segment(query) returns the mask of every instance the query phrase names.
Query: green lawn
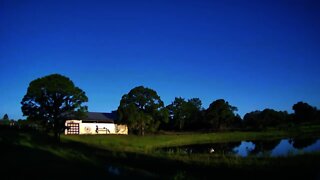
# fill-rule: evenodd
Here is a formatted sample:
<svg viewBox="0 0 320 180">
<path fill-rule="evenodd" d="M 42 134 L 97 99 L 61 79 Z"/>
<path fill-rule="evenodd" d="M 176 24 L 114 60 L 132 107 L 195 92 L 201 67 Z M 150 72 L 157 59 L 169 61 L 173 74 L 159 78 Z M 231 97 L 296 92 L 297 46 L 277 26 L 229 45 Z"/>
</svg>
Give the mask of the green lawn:
<svg viewBox="0 0 320 180">
<path fill-rule="evenodd" d="M 294 156 L 273 158 L 265 157 L 252 157 L 244 158 L 235 156 L 223 155 L 198 154 L 192 155 L 176 153 L 171 154 L 155 151 L 156 148 L 161 147 L 200 143 L 228 142 L 246 140 L 256 140 L 275 139 L 293 137 L 301 137 L 305 138 L 312 137 L 320 138 L 320 126 L 310 126 L 296 127 L 285 131 L 281 131 L 273 129 L 261 132 L 231 132 L 209 133 L 165 133 L 154 135 L 147 135 L 143 137 L 131 135 L 100 135 L 62 136 L 62 142 L 59 144 L 53 142 L 51 138 L 42 134 L 26 132 L 21 132 L 14 130 L 0 130 L 0 143 L 2 152 L 1 163 L 6 165 L 0 171 L 2 175 L 2 179 L 19 179 L 28 176 L 28 177 L 40 179 L 56 179 L 69 176 L 73 174 L 74 179 L 123 178 L 170 179 L 212 179 L 219 178 L 256 179 L 284 178 L 299 179 L 316 179 L 320 177 L 319 171 L 320 167 L 320 153 L 318 152 Z"/>
</svg>

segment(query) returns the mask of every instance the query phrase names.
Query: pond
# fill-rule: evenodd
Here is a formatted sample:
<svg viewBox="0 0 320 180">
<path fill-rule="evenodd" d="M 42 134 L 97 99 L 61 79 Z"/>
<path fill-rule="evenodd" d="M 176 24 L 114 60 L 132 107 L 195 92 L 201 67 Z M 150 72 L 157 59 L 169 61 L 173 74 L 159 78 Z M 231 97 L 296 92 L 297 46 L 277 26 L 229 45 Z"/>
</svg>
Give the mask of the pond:
<svg viewBox="0 0 320 180">
<path fill-rule="evenodd" d="M 244 157 L 251 156 L 267 156 L 274 157 L 281 156 L 294 155 L 309 152 L 320 151 L 320 138 L 308 139 L 296 139 L 290 138 L 292 139 L 269 140 L 247 141 L 224 143 L 197 144 L 171 147 L 160 148 L 156 151 L 171 153 L 175 153 L 192 154 L 199 153 L 216 154 L 235 155 Z"/>
</svg>

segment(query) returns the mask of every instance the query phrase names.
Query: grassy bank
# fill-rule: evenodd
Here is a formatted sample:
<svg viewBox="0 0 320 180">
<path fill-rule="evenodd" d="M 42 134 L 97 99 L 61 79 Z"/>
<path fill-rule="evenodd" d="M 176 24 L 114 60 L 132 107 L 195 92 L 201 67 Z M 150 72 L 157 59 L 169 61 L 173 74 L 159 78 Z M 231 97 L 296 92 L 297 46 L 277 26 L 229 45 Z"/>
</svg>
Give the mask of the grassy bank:
<svg viewBox="0 0 320 180">
<path fill-rule="evenodd" d="M 155 135 L 148 135 L 143 137 L 130 135 L 128 136 L 104 135 L 94 136 L 62 136 L 62 143 L 58 144 L 53 142 L 50 137 L 42 134 L 35 133 L 21 132 L 13 130 L 0 131 L 0 140 L 2 153 L 1 158 L 1 162 L 6 165 L 1 169 L 3 178 L 18 179 L 36 178 L 37 179 L 57 179 L 71 176 L 76 179 L 101 178 L 118 178 L 122 179 L 126 178 L 167 179 L 203 179 L 226 178 L 249 179 L 291 178 L 292 179 L 314 179 L 319 178 L 320 160 L 320 152 L 312 153 L 294 156 L 273 158 L 263 157 L 253 157 L 243 158 L 235 156 L 202 154 L 193 155 L 183 154 L 171 154 L 156 152 L 154 150 L 159 147 L 201 143 L 230 142 L 244 140 L 256 140 L 275 139 L 293 137 L 300 137 L 304 138 L 315 137 L 320 137 L 320 126 L 304 126 L 284 131 L 274 130 L 269 130 L 261 132 L 232 132 L 210 133 L 166 133 Z"/>
<path fill-rule="evenodd" d="M 154 149 L 159 147 L 174 146 L 189 144 L 213 143 L 224 142 L 235 142 L 245 140 L 260 140 L 273 139 L 292 138 L 296 137 L 305 138 L 320 137 L 320 125 L 314 125 L 310 126 L 306 126 L 296 127 L 286 131 L 282 130 L 277 130 L 273 129 L 259 132 L 227 132 L 205 133 L 194 132 L 178 133 L 166 133 L 154 135 L 140 136 L 128 135 L 130 136 L 108 135 L 94 135 L 96 136 L 88 135 L 84 135 L 80 136 L 76 135 L 70 136 L 62 136 L 63 141 L 74 141 L 83 143 L 105 149 L 116 151 L 143 152 L 152 152 Z"/>
</svg>

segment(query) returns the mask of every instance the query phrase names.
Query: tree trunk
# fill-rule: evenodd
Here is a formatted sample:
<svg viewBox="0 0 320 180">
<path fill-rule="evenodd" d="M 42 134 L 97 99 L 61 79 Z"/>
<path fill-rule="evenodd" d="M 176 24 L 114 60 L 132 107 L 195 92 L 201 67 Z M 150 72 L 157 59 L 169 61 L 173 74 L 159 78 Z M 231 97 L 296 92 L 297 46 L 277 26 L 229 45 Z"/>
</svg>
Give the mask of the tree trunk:
<svg viewBox="0 0 320 180">
<path fill-rule="evenodd" d="M 56 142 L 60 143 L 60 133 L 55 130 L 54 134 L 54 138 L 56 141 Z"/>
<path fill-rule="evenodd" d="M 142 129 L 140 129 L 140 133 L 143 137 L 144 135 L 144 126 L 142 124 L 140 128 Z"/>
<path fill-rule="evenodd" d="M 60 143 L 60 127 L 57 121 L 55 121 L 53 131 L 54 129 L 54 138 L 56 141 L 56 142 Z"/>
</svg>

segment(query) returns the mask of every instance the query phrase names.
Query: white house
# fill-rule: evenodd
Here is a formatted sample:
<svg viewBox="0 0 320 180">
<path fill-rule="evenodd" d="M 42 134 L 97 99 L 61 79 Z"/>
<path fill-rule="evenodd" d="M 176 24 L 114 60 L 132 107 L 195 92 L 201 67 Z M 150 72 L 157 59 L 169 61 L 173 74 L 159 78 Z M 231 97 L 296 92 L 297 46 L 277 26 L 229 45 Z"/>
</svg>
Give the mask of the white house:
<svg viewBox="0 0 320 180">
<path fill-rule="evenodd" d="M 67 128 L 65 129 L 65 133 L 66 135 L 73 134 L 124 134 L 128 134 L 128 129 L 127 125 L 121 124 L 117 124 L 115 121 L 116 114 L 115 112 L 109 113 L 88 112 L 87 117 L 81 120 L 76 119 L 72 120 L 68 120 L 64 123 Z"/>
</svg>

